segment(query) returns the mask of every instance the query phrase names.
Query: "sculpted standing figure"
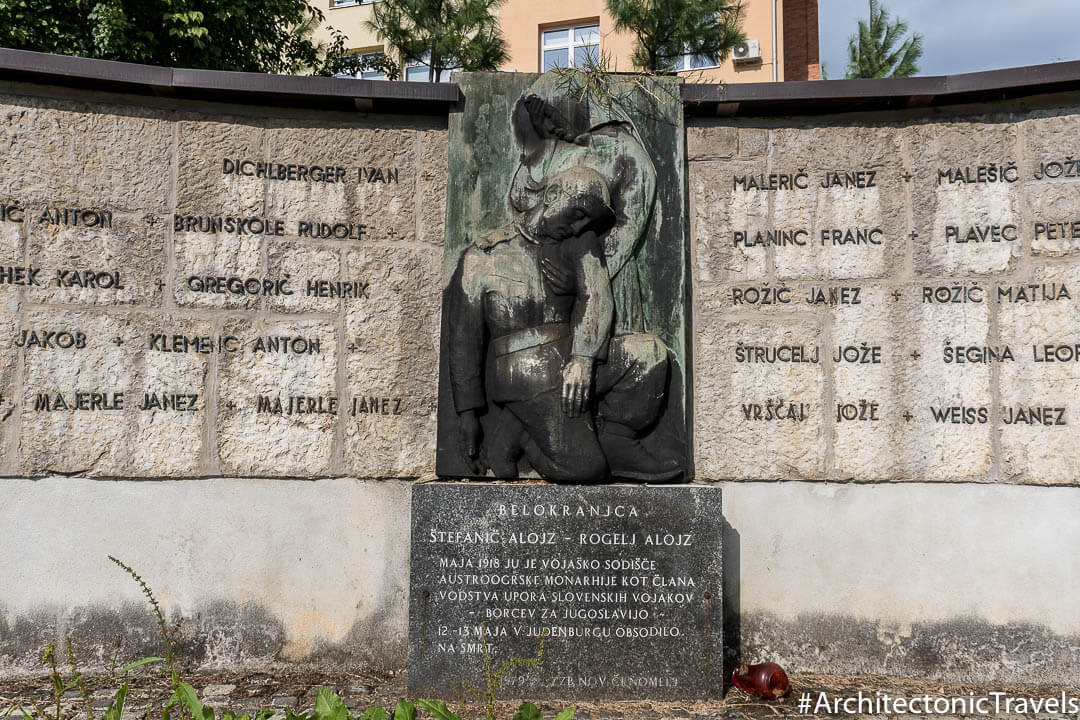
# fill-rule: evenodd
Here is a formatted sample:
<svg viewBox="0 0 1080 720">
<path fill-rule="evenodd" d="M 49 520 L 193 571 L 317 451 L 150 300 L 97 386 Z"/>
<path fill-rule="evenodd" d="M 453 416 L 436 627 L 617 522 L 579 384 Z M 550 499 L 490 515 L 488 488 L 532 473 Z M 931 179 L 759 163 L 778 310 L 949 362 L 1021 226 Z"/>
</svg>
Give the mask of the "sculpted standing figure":
<svg viewBox="0 0 1080 720">
<path fill-rule="evenodd" d="M 649 237 L 657 235 L 656 170 L 631 120 L 616 104 L 577 94 L 560 73 L 547 73 L 525 91 L 515 106 L 511 123 L 521 156 L 509 188 L 510 225 L 470 240 L 447 291 L 449 379 L 456 413 L 459 451 L 471 473 L 516 478 L 522 457 L 544 478 L 557 482 L 596 483 L 612 477 L 655 482 L 669 481 L 683 474 L 679 457 L 658 457 L 641 442 L 657 424 L 665 405 L 671 373 L 669 349 L 646 326 L 638 254 Z"/>
<path fill-rule="evenodd" d="M 610 337 L 615 307 L 600 238 L 614 220 L 606 181 L 591 169 L 579 166 L 568 168 L 549 179 L 543 202 L 517 222 L 475 240 L 462 256 L 449 288 L 453 321 L 449 341 L 450 381 L 459 422 L 461 451 L 477 472 L 490 468 L 498 477 L 517 477 L 517 462 L 523 455 L 543 477 L 556 482 L 600 483 L 610 476 L 656 481 L 675 478 L 681 471 L 677 463 L 660 461 L 645 452 L 635 438 L 656 420 L 668 378 L 667 349 L 653 336 L 641 333 Z M 495 416 L 483 441 L 478 414 L 484 410 Z"/>
<path fill-rule="evenodd" d="M 547 72 L 531 85 L 515 106 L 513 120 L 515 137 L 521 152 L 519 167 L 512 181 L 509 200 L 513 212 L 520 216 L 539 205 L 548 178 L 570 166 L 581 165 L 595 169 L 608 183 L 615 217 L 613 225 L 604 239 L 603 250 L 612 283 L 616 309 L 615 334 L 646 332 L 636 257 L 649 232 L 656 234 L 660 229 L 660 218 L 653 215 L 656 202 L 656 170 L 633 123 L 614 98 L 599 98 L 590 92 L 584 94 L 570 83 L 574 76 Z"/>
</svg>

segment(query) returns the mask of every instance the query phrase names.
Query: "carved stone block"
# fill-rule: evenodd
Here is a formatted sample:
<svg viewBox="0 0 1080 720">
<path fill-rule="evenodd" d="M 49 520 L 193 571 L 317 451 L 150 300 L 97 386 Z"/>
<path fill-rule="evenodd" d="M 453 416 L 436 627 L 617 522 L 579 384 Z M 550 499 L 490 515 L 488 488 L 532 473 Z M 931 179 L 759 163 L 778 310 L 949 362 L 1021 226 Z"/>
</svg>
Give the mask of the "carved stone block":
<svg viewBox="0 0 1080 720">
<path fill-rule="evenodd" d="M 345 306 L 345 353 L 347 396 L 344 419 L 345 468 L 356 476 L 433 477 L 435 444 L 441 252 L 429 246 L 383 245 L 353 250 L 346 258 L 350 276 L 371 282 L 369 297 Z"/>
<path fill-rule="evenodd" d="M 240 339 L 241 351 L 220 355 L 218 387 L 219 452 L 222 469 L 229 475 L 305 476 L 325 475 L 330 472 L 336 425 L 340 410 L 336 379 L 338 342 L 335 323 L 305 319 L 288 322 L 236 320 L 225 325 L 224 332 Z"/>
</svg>

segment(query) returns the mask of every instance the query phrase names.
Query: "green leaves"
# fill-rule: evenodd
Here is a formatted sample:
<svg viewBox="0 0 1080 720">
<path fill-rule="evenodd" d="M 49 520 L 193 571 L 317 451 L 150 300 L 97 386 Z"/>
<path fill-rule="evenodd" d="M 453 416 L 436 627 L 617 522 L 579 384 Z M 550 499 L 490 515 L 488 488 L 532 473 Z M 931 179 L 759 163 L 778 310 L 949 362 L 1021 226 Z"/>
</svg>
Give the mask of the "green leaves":
<svg viewBox="0 0 1080 720">
<path fill-rule="evenodd" d="M 404 700 L 398 700 L 395 707 L 393 715 L 393 720 L 415 720 L 416 712 L 416 708 L 414 704 Z"/>
<path fill-rule="evenodd" d="M 357 716 L 357 720 L 386 720 L 387 716 L 385 709 L 380 707 L 373 707 L 366 710 Z"/>
<path fill-rule="evenodd" d="M 455 713 L 451 712 L 443 701 L 421 700 L 416 701 L 417 704 L 436 720 L 462 720 L 461 716 Z"/>
<path fill-rule="evenodd" d="M 543 720 L 542 715 L 538 708 L 533 704 L 529 702 L 525 702 L 519 708 L 513 717 L 513 720 Z M 575 712 L 575 708 L 566 708 L 555 716 L 554 720 L 572 720 Z"/>
<path fill-rule="evenodd" d="M 463 720 L 461 715 L 450 710 L 444 701 L 419 699 L 414 702 L 398 699 L 391 716 L 381 707 L 371 707 L 354 716 L 346 705 L 334 691 L 328 688 L 318 688 L 314 709 L 309 713 L 285 708 L 285 720 L 417 720 L 417 706 L 435 720 Z M 202 703 L 195 688 L 184 682 L 179 682 L 161 712 L 161 720 L 171 720 L 188 717 L 192 720 L 215 720 L 215 710 Z M 117 690 L 102 720 L 124 720 L 125 705 L 130 686 L 125 683 Z M 253 718 L 248 714 L 239 715 L 231 710 L 222 710 L 218 720 L 268 720 L 276 714 L 274 709 L 265 709 L 256 713 Z M 543 720 L 542 714 L 535 704 L 526 701 L 518 709 L 511 720 Z M 19 707 L 24 720 L 52 720 L 44 715 Z M 145 658 L 122 668 L 121 673 L 152 662 L 162 662 L 163 658 Z M 567 708 L 555 715 L 553 720 L 573 720 L 575 708 Z M 70 688 L 66 683 L 54 688 L 63 692 Z M 181 706 L 186 713 L 179 712 Z"/>
<path fill-rule="evenodd" d="M 508 59 L 507 47 L 500 31 L 495 11 L 504 0 L 384 0 L 372 5 L 372 20 L 367 23 L 406 64 L 421 64 L 429 67 L 429 80 L 437 80 L 443 71 L 458 69 L 469 71 L 495 70 Z"/>
<path fill-rule="evenodd" d="M 165 658 L 159 657 L 146 657 L 124 666 L 117 671 L 118 675 L 123 675 L 139 667 L 152 663 L 165 662 Z"/>
<path fill-rule="evenodd" d="M 315 707 L 311 713 L 295 713 L 289 708 L 285 709 L 286 720 L 387 720 L 387 712 L 382 708 L 374 707 L 366 710 L 357 716 L 353 716 L 350 710 L 333 690 L 326 688 L 319 688 L 317 692 Z M 416 714 L 416 706 L 412 703 L 405 700 L 399 700 L 393 712 L 392 720 L 415 720 Z M 204 720 L 213 720 L 212 716 Z"/>
<path fill-rule="evenodd" d="M 921 34 L 915 33 L 896 48 L 896 43 L 908 32 L 908 24 L 899 19 L 891 22 L 889 12 L 876 0 L 869 0 L 869 20 L 859 20 L 857 33 L 850 37 L 848 50 L 849 60 L 847 78 L 909 77 L 919 72 L 918 60 L 923 54 Z"/>
<path fill-rule="evenodd" d="M 343 43 L 321 45 L 312 38 L 324 15 L 306 0 L 35 0 L 0 0 L 0 46 L 54 53 L 171 66 L 256 72 L 329 74 L 334 54 L 344 49 Z"/>
<path fill-rule="evenodd" d="M 203 24 L 205 15 L 201 12 L 193 11 L 175 13 L 166 13 L 163 17 L 170 36 L 179 39 L 188 39 L 199 45 L 209 37 L 209 31 Z"/>
<path fill-rule="evenodd" d="M 542 716 L 538 708 L 533 704 L 529 702 L 524 702 L 515 714 L 512 720 L 542 720 Z"/>
<path fill-rule="evenodd" d="M 212 708 L 204 706 L 198 698 L 196 691 L 192 686 L 184 682 L 178 682 L 174 693 L 174 697 L 178 697 L 189 712 L 193 720 L 214 720 L 214 712 Z"/>
<path fill-rule="evenodd" d="M 683 54 L 704 55 L 715 59 L 717 64 L 723 61 L 734 47 L 746 39 L 741 30 L 742 4 L 737 0 L 607 0 L 607 7 L 615 22 L 615 29 L 634 33 L 636 40 L 632 61 L 636 67 L 649 72 L 670 72 Z"/>
<path fill-rule="evenodd" d="M 104 713 L 104 720 L 122 720 L 126 698 L 129 688 L 129 684 L 123 684 L 116 693 L 111 703 Z"/>
<path fill-rule="evenodd" d="M 313 720 L 352 720 L 349 710 L 336 693 L 327 688 L 319 688 L 317 694 L 313 717 L 312 715 Z"/>
</svg>

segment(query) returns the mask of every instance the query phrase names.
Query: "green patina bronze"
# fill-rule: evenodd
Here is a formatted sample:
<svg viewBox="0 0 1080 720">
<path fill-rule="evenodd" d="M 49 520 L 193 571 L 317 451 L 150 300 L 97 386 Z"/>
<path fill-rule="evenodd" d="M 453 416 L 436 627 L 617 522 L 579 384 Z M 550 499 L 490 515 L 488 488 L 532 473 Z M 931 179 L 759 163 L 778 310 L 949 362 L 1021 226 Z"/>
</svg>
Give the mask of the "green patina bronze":
<svg viewBox="0 0 1080 720">
<path fill-rule="evenodd" d="M 657 456 L 678 459 L 679 473 L 664 471 L 619 473 L 624 478 L 660 481 L 688 475 L 690 462 L 686 439 L 687 316 L 684 130 L 678 79 L 558 70 L 543 74 L 473 73 L 456 76 L 464 98 L 450 118 L 450 145 L 444 278 L 449 282 L 444 309 L 438 471 L 440 475 L 484 475 L 484 462 L 477 468 L 462 460 L 458 413 L 481 400 L 463 403 L 459 386 L 456 409 L 452 398 L 448 350 L 463 302 L 452 302 L 452 293 L 461 287 L 460 274 L 468 271 L 463 255 L 469 250 L 484 261 L 485 272 L 497 275 L 500 252 L 514 262 L 514 237 L 541 234 L 540 214 L 548 215 L 561 178 L 574 167 L 584 167 L 605 179 L 607 188 L 599 191 L 614 211 L 614 219 L 597 240 L 597 254 L 603 257 L 614 309 L 610 316 L 612 360 L 604 347 L 595 366 L 609 374 L 624 350 L 640 360 L 648 339 L 659 339 L 667 351 L 667 381 L 657 421 L 646 430 L 634 430 L 635 440 Z M 596 294 L 578 285 L 579 307 Z M 479 293 L 484 285 L 469 277 L 466 284 Z M 596 409 L 599 426 L 603 427 L 602 410 Z M 507 244 L 493 255 L 492 248 L 500 243 Z M 639 466 L 648 456 L 638 455 L 635 461 Z M 643 375 L 646 365 L 632 365 Z"/>
</svg>

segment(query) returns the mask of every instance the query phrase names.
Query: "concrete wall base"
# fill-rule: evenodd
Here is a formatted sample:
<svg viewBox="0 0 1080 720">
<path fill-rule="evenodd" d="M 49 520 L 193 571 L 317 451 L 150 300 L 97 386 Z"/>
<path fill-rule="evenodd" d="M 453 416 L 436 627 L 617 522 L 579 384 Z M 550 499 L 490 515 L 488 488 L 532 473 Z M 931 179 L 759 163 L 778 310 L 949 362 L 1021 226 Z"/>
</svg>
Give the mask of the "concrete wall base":
<svg viewBox="0 0 1080 720">
<path fill-rule="evenodd" d="M 403 481 L 214 479 L 134 482 L 54 477 L 40 480 L 6 479 L 0 525 L 12 551 L 0 555 L 0 678 L 39 673 L 41 647 L 70 635 L 86 668 L 107 669 L 120 639 L 119 662 L 162 652 L 156 624 L 136 584 L 106 558 L 111 553 L 134 567 L 154 590 L 171 621 L 182 616 L 182 647 L 190 670 L 285 667 L 318 669 L 403 668 L 406 659 L 410 483 Z M 1080 546 L 1080 488 L 967 484 L 747 483 L 723 483 L 726 635 L 729 659 L 778 661 L 794 672 L 912 676 L 953 681 L 1052 683 L 1072 681 L 1080 672 L 1080 571 L 1065 549 Z"/>
</svg>

